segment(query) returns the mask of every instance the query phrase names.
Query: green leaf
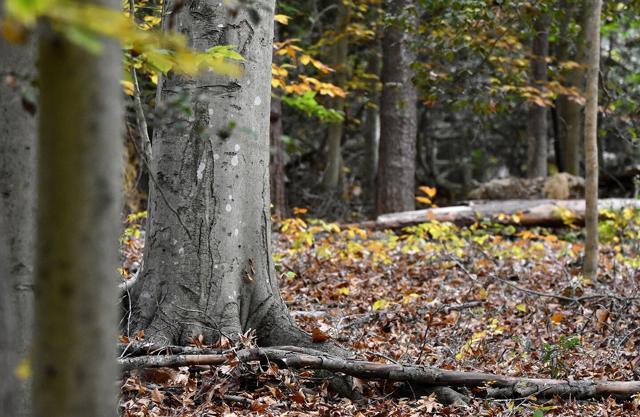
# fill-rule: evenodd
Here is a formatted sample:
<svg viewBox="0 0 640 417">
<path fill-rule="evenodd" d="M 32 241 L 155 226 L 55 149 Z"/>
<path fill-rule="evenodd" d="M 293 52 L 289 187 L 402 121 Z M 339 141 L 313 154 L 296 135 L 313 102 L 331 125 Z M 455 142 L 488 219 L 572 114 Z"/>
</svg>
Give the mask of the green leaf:
<svg viewBox="0 0 640 417">
<path fill-rule="evenodd" d="M 533 413 L 532 417 L 542 417 L 544 416 L 544 412 L 540 409 L 538 409 Z"/>
<path fill-rule="evenodd" d="M 163 50 L 153 50 L 147 52 L 144 54 L 149 65 L 150 65 L 165 74 L 173 68 L 174 62 L 168 52 Z"/>
<path fill-rule="evenodd" d="M 65 33 L 66 37 L 72 42 L 90 52 L 94 54 L 99 54 L 102 50 L 102 40 L 94 33 L 86 30 L 81 27 L 73 25 L 66 28 Z"/>
</svg>

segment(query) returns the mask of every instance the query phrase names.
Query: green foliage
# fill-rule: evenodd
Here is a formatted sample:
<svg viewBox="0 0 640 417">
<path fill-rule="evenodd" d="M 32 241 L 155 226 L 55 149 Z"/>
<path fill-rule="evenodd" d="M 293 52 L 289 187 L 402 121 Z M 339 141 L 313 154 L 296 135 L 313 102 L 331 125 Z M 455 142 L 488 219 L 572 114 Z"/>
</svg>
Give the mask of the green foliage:
<svg viewBox="0 0 640 417">
<path fill-rule="evenodd" d="M 301 95 L 293 95 L 289 96 L 285 95 L 281 96 L 282 102 L 300 111 L 308 116 L 318 117 L 319 121 L 333 123 L 342 121 L 344 117 L 342 113 L 333 109 L 327 108 L 316 101 L 316 92 L 307 92 Z"/>
<path fill-rule="evenodd" d="M 557 344 L 544 343 L 542 346 L 542 350 L 541 361 L 546 365 L 547 365 L 553 378 L 557 378 L 561 373 L 567 371 L 563 360 L 564 356 L 573 352 L 581 345 L 581 340 L 579 336 L 573 336 L 569 337 L 562 335 Z"/>
</svg>

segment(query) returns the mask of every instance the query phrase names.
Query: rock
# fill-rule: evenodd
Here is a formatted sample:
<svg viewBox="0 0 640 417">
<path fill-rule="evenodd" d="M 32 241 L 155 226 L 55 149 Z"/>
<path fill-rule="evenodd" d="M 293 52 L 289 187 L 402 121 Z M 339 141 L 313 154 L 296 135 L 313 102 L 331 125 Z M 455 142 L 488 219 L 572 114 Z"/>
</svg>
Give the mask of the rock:
<svg viewBox="0 0 640 417">
<path fill-rule="evenodd" d="M 584 197 L 584 178 L 565 173 L 560 173 L 549 177 L 545 180 L 543 188 L 543 197 L 550 199 L 579 199 Z"/>
<path fill-rule="evenodd" d="M 547 177 L 541 177 L 529 179 L 512 177 L 500 179 L 495 179 L 481 185 L 477 188 L 469 193 L 468 198 L 474 200 L 500 200 L 523 199 L 574 199 L 583 198 L 584 192 L 584 179 L 567 173 L 562 173 Z"/>
</svg>

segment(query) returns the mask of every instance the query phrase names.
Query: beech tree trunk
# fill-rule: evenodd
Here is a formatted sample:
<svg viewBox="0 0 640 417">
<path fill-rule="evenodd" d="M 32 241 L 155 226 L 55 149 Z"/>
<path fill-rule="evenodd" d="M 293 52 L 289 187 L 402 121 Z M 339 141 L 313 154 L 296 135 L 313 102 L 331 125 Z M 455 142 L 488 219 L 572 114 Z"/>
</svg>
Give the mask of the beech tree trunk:
<svg viewBox="0 0 640 417">
<path fill-rule="evenodd" d="M 344 127 L 344 121 L 339 121 L 330 124 L 328 130 L 328 140 L 327 161 L 325 170 L 322 181 L 322 187 L 327 191 L 339 191 L 340 182 L 343 177 L 342 173 L 343 163 L 341 147 Z M 335 78 L 335 84 L 339 87 L 344 87 L 347 81 L 348 40 L 347 29 L 350 17 L 348 8 L 345 5 L 342 0 L 337 0 L 336 4 L 337 9 L 335 29 L 339 37 L 332 48 L 331 64 L 336 71 Z M 333 109 L 340 112 L 344 111 L 345 105 L 345 100 L 341 97 L 336 97 L 332 99 Z"/>
<path fill-rule="evenodd" d="M 587 16 L 587 23 L 585 28 L 586 48 L 588 52 L 586 86 L 585 126 L 584 135 L 585 169 L 586 173 L 585 184 L 585 192 L 586 208 L 585 217 L 586 239 L 583 272 L 584 276 L 592 281 L 597 278 L 598 270 L 598 134 L 597 130 L 598 110 L 598 81 L 600 62 L 600 17 L 602 5 L 602 0 L 586 0 L 585 5 Z"/>
<path fill-rule="evenodd" d="M 0 328 L 0 381 L 0 414 L 6 416 L 27 416 L 31 414 L 29 381 L 16 379 L 15 370 L 21 361 L 27 358 L 31 347 L 33 311 L 33 271 L 35 207 L 35 163 L 36 117 L 26 109 L 36 109 L 30 92 L 35 74 L 35 45 L 32 41 L 22 45 L 11 45 L 0 36 L 0 230 L 0 269 Z M 0 0 L 0 20 L 3 12 L 3 4 Z"/>
<path fill-rule="evenodd" d="M 133 328 L 144 329 L 146 338 L 164 344 L 185 344 L 201 334 L 209 344 L 224 336 L 233 340 L 250 329 L 257 330 L 258 342 L 264 345 L 292 344 L 312 345 L 311 337 L 294 326 L 281 296 L 271 256 L 271 223 L 269 205 L 269 127 L 274 0 L 259 3 L 260 22 L 253 23 L 246 12 L 241 10 L 232 18 L 220 1 L 194 0 L 174 17 L 176 29 L 190 37 L 194 49 L 203 50 L 220 43 L 235 44 L 245 59 L 244 75 L 237 79 L 206 72 L 194 78 L 170 75 L 159 84 L 159 97 L 162 102 L 176 92 L 187 92 L 193 116 L 167 124 L 157 130 L 153 143 L 152 177 L 143 275 L 138 287 L 132 291 L 136 310 L 133 315 Z"/>
<path fill-rule="evenodd" d="M 45 26 L 41 28 L 39 57 L 40 91 L 37 237 L 36 272 L 35 348 L 33 355 L 33 405 L 35 417 L 112 417 L 117 411 L 116 381 L 118 374 L 113 343 L 117 335 L 116 307 L 117 293 L 118 233 L 120 229 L 121 189 L 121 129 L 123 118 L 121 100 L 122 93 L 119 81 L 122 74 L 120 46 L 107 41 L 99 54 L 88 52 Z M 119 2 L 111 0 L 99 4 L 119 8 Z"/>
<path fill-rule="evenodd" d="M 542 177 L 547 177 L 548 138 L 547 107 L 533 103 L 529 103 L 529 108 L 528 131 L 528 155 L 527 174 L 529 178 Z M 548 39 L 550 17 L 548 13 L 543 13 L 535 19 L 534 26 L 534 32 L 531 51 L 532 55 L 530 65 L 532 85 L 542 91 L 547 81 L 547 66 L 546 59 L 548 55 L 549 44 Z"/>
<path fill-rule="evenodd" d="M 398 20 L 386 28 L 383 35 L 382 44 L 383 53 L 381 111 L 380 144 L 376 200 L 376 214 L 411 210 L 415 209 L 415 175 L 417 120 L 417 91 L 412 81 L 413 73 L 411 68 L 414 58 L 411 48 L 412 37 L 411 32 L 415 23 L 415 18 L 409 14 L 412 0 L 386 0 L 384 3 L 386 12 Z"/>
</svg>

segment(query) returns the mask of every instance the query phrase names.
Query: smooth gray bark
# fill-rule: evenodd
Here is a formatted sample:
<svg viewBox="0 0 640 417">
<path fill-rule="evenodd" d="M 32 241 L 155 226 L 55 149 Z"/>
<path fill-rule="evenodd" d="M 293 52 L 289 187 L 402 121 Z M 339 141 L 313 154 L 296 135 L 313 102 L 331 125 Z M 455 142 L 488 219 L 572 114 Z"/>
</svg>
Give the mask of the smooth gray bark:
<svg viewBox="0 0 640 417">
<path fill-rule="evenodd" d="M 530 178 L 541 177 L 547 177 L 548 138 L 547 107 L 539 105 L 535 103 L 530 103 L 529 108 L 528 131 L 528 152 L 527 175 Z M 542 91 L 548 79 L 547 74 L 547 66 L 546 59 L 548 55 L 549 45 L 548 40 L 550 17 L 548 13 L 543 13 L 535 19 L 533 27 L 534 32 L 532 41 L 530 69 L 531 79 L 532 85 Z"/>
<path fill-rule="evenodd" d="M 382 45 L 383 53 L 381 111 L 380 142 L 376 200 L 376 214 L 412 210 L 415 206 L 415 179 L 417 116 L 417 91 L 412 81 L 413 73 L 411 66 L 415 58 L 411 50 L 412 35 L 410 31 L 414 21 L 414 16 L 406 16 L 408 23 L 405 28 L 400 22 L 387 26 L 383 35 Z M 397 17 L 406 12 L 413 1 L 407 0 L 386 0 L 384 4 L 387 12 L 393 16 Z"/>
<path fill-rule="evenodd" d="M 598 80 L 600 64 L 600 19 L 602 4 L 602 0 L 585 0 L 585 6 L 587 21 L 585 33 L 587 57 L 586 96 L 584 138 L 585 166 L 585 192 L 586 208 L 585 217 L 586 239 L 583 271 L 584 277 L 593 281 L 597 278 L 598 272 L 598 146 L 597 118 L 598 114 Z"/>
<path fill-rule="evenodd" d="M 133 290 L 134 312 L 133 328 L 144 329 L 147 338 L 162 343 L 185 344 L 193 337 L 203 334 L 205 342 L 212 342 L 223 336 L 233 339 L 250 329 L 256 329 L 259 343 L 264 345 L 285 344 L 312 345 L 311 338 L 293 325 L 280 293 L 271 255 L 271 222 L 269 206 L 269 127 L 274 0 L 257 2 L 261 20 L 254 24 L 243 10 L 232 18 L 220 1 L 195 0 L 175 16 L 176 29 L 190 37 L 194 49 L 203 50 L 218 44 L 234 44 L 245 58 L 243 75 L 239 79 L 207 72 L 192 78 L 170 75 L 159 86 L 159 100 L 165 101 L 176 92 L 188 92 L 192 115 L 163 125 L 156 132 L 153 142 L 152 175 L 144 269 L 140 285 Z"/>
<path fill-rule="evenodd" d="M 39 135 L 37 239 L 36 264 L 36 296 L 33 392 L 34 417 L 111 417 L 117 414 L 116 382 L 119 373 L 115 358 L 117 281 L 119 214 L 121 207 L 121 129 L 123 118 L 119 80 L 121 76 L 121 50 L 117 44 L 108 42 L 99 54 L 92 54 L 43 26 L 39 40 L 40 106 Z M 119 2 L 111 0 L 101 3 L 117 9 Z"/>
<path fill-rule="evenodd" d="M 0 229 L 0 244 L 4 247 L 0 257 L 0 267 L 4 268 L 0 286 L 0 374 L 0 414 L 17 417 L 30 415 L 30 389 L 28 380 L 20 381 L 14 372 L 20 361 L 28 359 L 32 340 L 33 300 L 33 277 L 35 202 L 35 153 L 36 117 L 25 109 L 32 107 L 33 93 L 32 82 L 35 75 L 34 53 L 36 45 L 31 41 L 21 45 L 10 44 L 0 35 Z M 2 14 L 3 2 L 0 2 L 0 19 Z"/>
</svg>

